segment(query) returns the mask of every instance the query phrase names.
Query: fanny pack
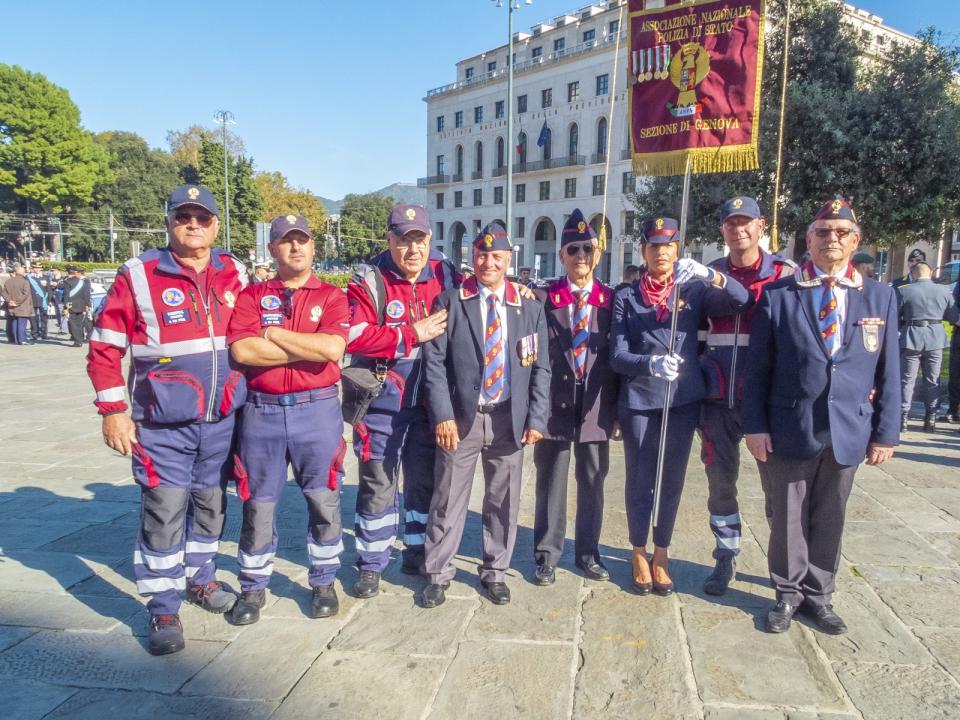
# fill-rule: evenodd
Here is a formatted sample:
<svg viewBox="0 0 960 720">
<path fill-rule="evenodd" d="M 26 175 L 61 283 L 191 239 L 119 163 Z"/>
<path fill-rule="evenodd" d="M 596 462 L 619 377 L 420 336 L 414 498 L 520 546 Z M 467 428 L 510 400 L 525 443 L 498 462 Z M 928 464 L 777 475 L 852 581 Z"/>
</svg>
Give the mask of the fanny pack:
<svg viewBox="0 0 960 720">
<path fill-rule="evenodd" d="M 382 392 L 386 375 L 386 363 L 378 360 L 375 370 L 366 367 L 354 366 L 347 367 L 341 370 L 342 394 L 342 412 L 344 422 L 353 425 L 363 420 L 371 404 Z"/>
</svg>

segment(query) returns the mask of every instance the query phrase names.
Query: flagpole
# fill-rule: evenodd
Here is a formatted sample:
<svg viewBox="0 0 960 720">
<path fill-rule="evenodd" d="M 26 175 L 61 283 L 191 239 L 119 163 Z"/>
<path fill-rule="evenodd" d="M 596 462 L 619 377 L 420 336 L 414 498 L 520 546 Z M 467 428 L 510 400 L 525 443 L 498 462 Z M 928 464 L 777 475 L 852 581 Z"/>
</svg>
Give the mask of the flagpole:
<svg viewBox="0 0 960 720">
<path fill-rule="evenodd" d="M 674 381 L 667 381 L 664 395 L 654 489 L 653 508 L 653 527 L 657 528 L 659 523 L 660 497 L 665 459 L 669 413 L 673 386 Z M 688 223 L 691 171 L 692 164 L 689 153 L 687 157 L 683 185 L 682 203 L 678 249 L 678 259 L 683 256 Z M 674 283 L 671 295 L 671 319 L 668 352 L 671 356 L 675 351 L 677 329 L 679 313 L 679 286 L 674 275 Z"/>
<path fill-rule="evenodd" d="M 770 234 L 770 249 L 775 252 L 779 250 L 779 203 L 781 184 L 781 179 L 786 102 L 787 98 L 789 62 L 791 5 L 791 0 L 786 0 L 784 24 L 783 67 L 780 108 L 777 155 L 775 175 L 775 183 L 772 214 L 772 224 Z"/>
</svg>

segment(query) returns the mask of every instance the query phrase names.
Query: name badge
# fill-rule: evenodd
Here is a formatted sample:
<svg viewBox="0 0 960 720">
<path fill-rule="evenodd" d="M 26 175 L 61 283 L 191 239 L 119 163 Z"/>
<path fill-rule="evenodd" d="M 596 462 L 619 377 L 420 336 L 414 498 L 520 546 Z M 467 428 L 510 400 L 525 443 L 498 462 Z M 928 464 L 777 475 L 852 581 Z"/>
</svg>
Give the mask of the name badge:
<svg viewBox="0 0 960 720">
<path fill-rule="evenodd" d="M 536 362 L 538 351 L 538 335 L 533 334 L 520 338 L 517 344 L 517 352 L 522 366 L 531 366 Z"/>
<path fill-rule="evenodd" d="M 283 324 L 283 319 L 284 317 L 282 313 L 261 313 L 261 326 L 278 326 Z"/>
<path fill-rule="evenodd" d="M 163 312 L 164 325 L 175 325 L 189 322 L 191 318 L 190 310 L 187 308 Z"/>
</svg>

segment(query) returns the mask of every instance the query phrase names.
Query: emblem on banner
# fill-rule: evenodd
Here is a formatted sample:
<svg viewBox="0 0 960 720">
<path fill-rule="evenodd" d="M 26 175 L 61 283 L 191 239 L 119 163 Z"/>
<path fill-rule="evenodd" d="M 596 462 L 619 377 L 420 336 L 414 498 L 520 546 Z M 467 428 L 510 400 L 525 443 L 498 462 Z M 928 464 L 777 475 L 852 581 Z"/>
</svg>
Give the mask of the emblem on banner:
<svg viewBox="0 0 960 720">
<path fill-rule="evenodd" d="M 696 88 L 707 76 L 710 72 L 710 60 L 709 53 L 698 43 L 687 43 L 681 47 L 680 52 L 672 58 L 669 68 L 670 79 L 679 91 L 676 106 L 666 105 L 673 116 L 679 117 L 699 116 L 703 104 L 697 101 Z"/>
<path fill-rule="evenodd" d="M 671 59 L 671 49 L 668 43 L 651 47 L 632 51 L 633 73 L 635 83 L 642 83 L 656 79 L 660 80 L 668 78 L 669 73 L 668 69 Z"/>
</svg>

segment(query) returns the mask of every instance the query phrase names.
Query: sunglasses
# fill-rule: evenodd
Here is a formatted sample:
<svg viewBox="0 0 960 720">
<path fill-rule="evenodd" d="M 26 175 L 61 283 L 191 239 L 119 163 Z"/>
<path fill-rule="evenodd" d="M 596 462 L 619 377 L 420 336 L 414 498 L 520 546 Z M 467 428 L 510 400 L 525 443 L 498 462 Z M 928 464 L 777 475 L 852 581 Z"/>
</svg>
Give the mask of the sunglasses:
<svg viewBox="0 0 960 720">
<path fill-rule="evenodd" d="M 816 228 L 814 231 L 814 235 L 819 239 L 824 239 L 829 238 L 832 234 L 836 234 L 837 238 L 841 240 L 847 239 L 853 232 L 852 230 L 843 228 L 839 229 L 833 228 Z"/>
<path fill-rule="evenodd" d="M 572 243 L 564 246 L 564 248 L 567 254 L 572 257 L 582 253 L 589 256 L 595 252 L 597 246 L 591 243 L 580 244 Z"/>
<path fill-rule="evenodd" d="M 174 215 L 174 222 L 178 225 L 188 225 L 193 218 L 198 224 L 204 227 L 209 227 L 212 223 L 214 217 L 211 213 L 183 211 L 177 211 Z"/>
<path fill-rule="evenodd" d="M 292 298 L 296 290 L 292 288 L 285 288 L 281 307 L 281 311 L 286 318 L 292 318 L 293 307 Z"/>
</svg>

